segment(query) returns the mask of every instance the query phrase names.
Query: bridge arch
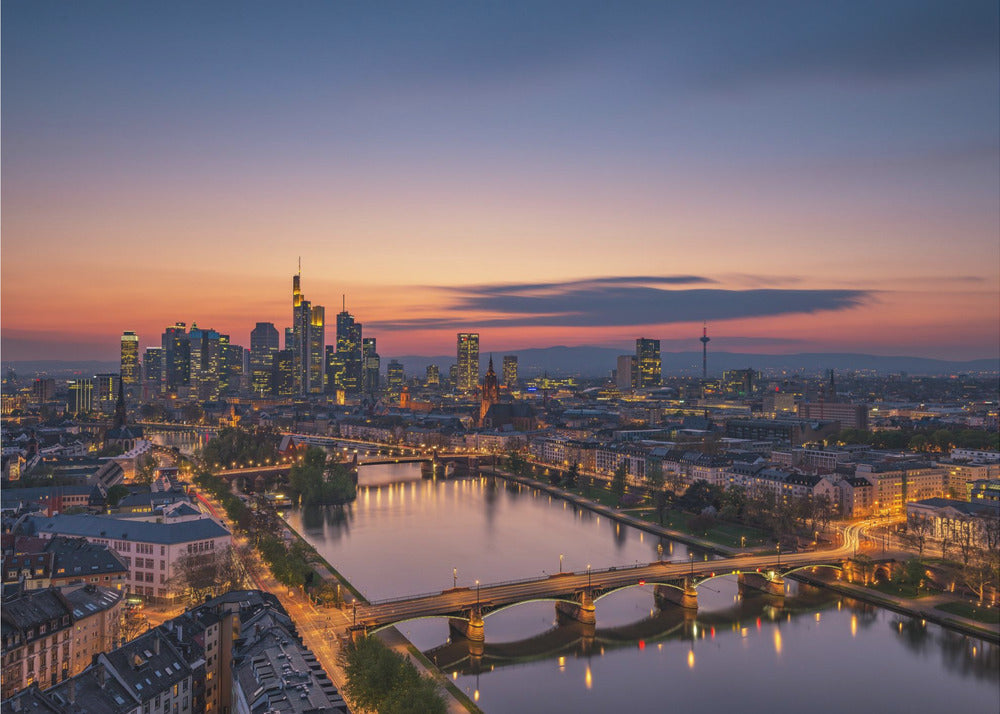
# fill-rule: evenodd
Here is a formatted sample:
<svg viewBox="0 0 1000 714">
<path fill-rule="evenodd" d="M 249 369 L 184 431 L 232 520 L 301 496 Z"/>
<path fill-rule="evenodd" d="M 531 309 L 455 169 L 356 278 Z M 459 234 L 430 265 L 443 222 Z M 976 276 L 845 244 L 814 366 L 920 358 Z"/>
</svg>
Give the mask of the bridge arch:
<svg viewBox="0 0 1000 714">
<path fill-rule="evenodd" d="M 648 585 L 661 586 L 673 588 L 683 592 L 685 588 L 675 582 L 654 580 L 646 580 L 641 583 L 637 582 L 615 587 L 608 590 L 600 595 L 593 598 L 595 603 L 599 600 L 614 593 L 631 588 L 639 587 L 643 587 Z"/>
<path fill-rule="evenodd" d="M 821 567 L 829 568 L 843 572 L 843 567 L 839 565 L 829 564 L 814 564 L 810 565 L 799 566 L 785 572 L 781 575 L 786 576 L 798 571 L 806 570 Z"/>
<path fill-rule="evenodd" d="M 409 622 L 423 620 L 434 620 L 438 619 L 453 620 L 461 620 L 469 622 L 470 618 L 457 614 L 433 614 L 431 615 L 425 615 L 410 617 L 377 626 L 367 631 L 367 634 L 372 635 L 381 631 Z"/>
<path fill-rule="evenodd" d="M 530 599 L 514 602 L 483 613 L 483 619 L 503 611 L 529 603 L 540 602 L 562 602 L 574 605 L 580 605 L 580 602 L 572 599 L 556 597 L 539 597 Z"/>
</svg>

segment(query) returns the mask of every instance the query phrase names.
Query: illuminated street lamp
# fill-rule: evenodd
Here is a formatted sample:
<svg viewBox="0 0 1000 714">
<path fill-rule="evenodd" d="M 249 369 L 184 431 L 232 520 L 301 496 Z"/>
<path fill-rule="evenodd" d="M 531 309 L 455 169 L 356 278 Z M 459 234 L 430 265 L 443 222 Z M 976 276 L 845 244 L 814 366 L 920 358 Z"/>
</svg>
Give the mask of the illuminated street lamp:
<svg viewBox="0 0 1000 714">
<path fill-rule="evenodd" d="M 559 558 L 559 571 L 560 575 L 562 573 L 563 559 L 564 555 L 560 553 Z"/>
<path fill-rule="evenodd" d="M 588 585 L 588 591 L 591 587 L 591 565 L 587 563 Z"/>
<path fill-rule="evenodd" d="M 457 567 L 453 569 L 453 588 L 457 588 Z"/>
<path fill-rule="evenodd" d="M 474 582 L 476 583 L 477 593 L 477 598 L 476 605 L 477 609 L 479 608 L 480 600 L 480 582 L 478 579 Z"/>
</svg>

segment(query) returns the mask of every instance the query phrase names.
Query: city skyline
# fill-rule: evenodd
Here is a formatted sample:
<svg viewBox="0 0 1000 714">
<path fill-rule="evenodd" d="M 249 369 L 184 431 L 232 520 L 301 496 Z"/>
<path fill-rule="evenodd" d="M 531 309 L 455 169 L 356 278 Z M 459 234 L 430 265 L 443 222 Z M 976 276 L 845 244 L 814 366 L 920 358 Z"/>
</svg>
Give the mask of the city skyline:
<svg viewBox="0 0 1000 714">
<path fill-rule="evenodd" d="M 664 350 L 697 350 L 702 323 L 709 322 L 714 350 L 769 353 L 856 352 L 963 360 L 1000 357 L 1000 171 L 1000 113 L 996 5 L 898 2 L 877 7 L 772 2 L 745 18 L 737 4 L 688 9 L 510 4 L 497 8 L 397 7 L 385 17 L 377 9 L 304 3 L 293 9 L 229 4 L 131 7 L 107 2 L 75 6 L 5 3 L 3 29 L 3 164 L 2 359 L 115 359 L 122 331 L 134 330 L 145 348 L 176 320 L 210 326 L 245 346 L 256 322 L 287 323 L 287 278 L 301 254 L 310 297 L 319 305 L 346 304 L 387 355 L 450 353 L 456 332 L 478 332 L 496 352 L 555 345 L 626 346 L 641 334 L 661 341 Z"/>
</svg>

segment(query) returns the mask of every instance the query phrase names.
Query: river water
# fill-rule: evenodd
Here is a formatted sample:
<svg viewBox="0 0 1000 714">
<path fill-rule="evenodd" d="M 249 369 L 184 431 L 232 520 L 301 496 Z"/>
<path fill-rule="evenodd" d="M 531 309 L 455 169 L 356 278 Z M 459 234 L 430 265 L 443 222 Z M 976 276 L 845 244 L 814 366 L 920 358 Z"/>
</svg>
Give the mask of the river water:
<svg viewBox="0 0 1000 714">
<path fill-rule="evenodd" d="M 780 712 L 933 712 L 951 709 L 989 713 L 1000 711 L 1000 646 L 791 581 L 784 601 L 761 596 L 739 596 L 735 578 L 722 578 L 699 587 L 699 608 L 695 617 L 677 608 L 656 609 L 651 586 L 617 592 L 597 602 L 597 627 L 559 622 L 551 602 L 528 603 L 485 618 L 486 644 L 480 651 L 461 640 L 450 643 L 446 619 L 405 622 L 399 628 L 488 713 L 612 712 L 619 708 L 691 712 L 732 710 Z M 357 503 L 345 508 L 317 508 L 287 513 L 288 522 L 371 600 L 484 583 L 576 571 L 664 559 L 688 562 L 688 548 L 616 523 L 529 488 L 487 478 L 423 481 L 415 464 L 362 467 Z"/>
</svg>

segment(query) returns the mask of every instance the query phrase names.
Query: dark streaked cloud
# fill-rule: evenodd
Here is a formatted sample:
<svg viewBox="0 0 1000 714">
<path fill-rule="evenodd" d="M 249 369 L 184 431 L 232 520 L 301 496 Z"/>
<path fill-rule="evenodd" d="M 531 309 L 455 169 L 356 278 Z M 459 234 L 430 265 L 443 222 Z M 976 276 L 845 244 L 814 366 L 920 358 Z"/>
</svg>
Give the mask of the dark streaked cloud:
<svg viewBox="0 0 1000 714">
<path fill-rule="evenodd" d="M 449 314 L 439 317 L 374 323 L 373 327 L 398 330 L 415 329 L 440 329 L 475 325 L 479 327 L 595 327 L 656 325 L 707 320 L 714 321 L 849 309 L 865 303 L 872 295 L 866 290 L 778 289 L 731 290 L 712 288 L 666 289 L 651 287 L 650 283 L 671 284 L 655 278 L 617 278 L 547 284 L 499 284 L 450 289 L 461 294 L 448 310 Z"/>
</svg>

